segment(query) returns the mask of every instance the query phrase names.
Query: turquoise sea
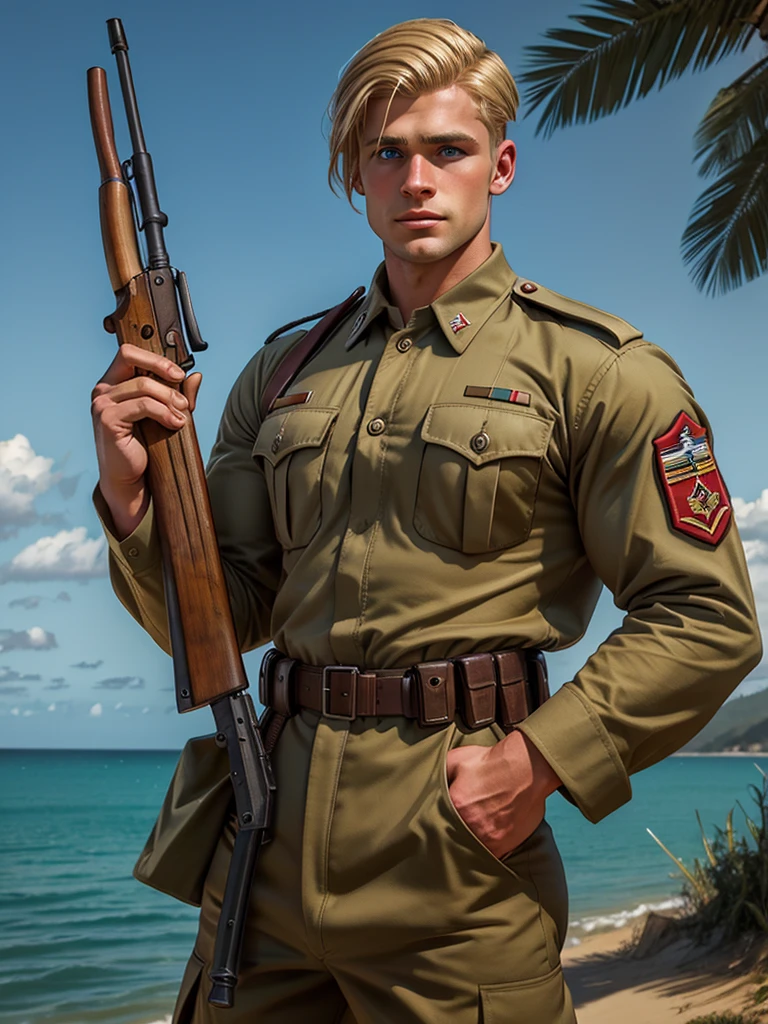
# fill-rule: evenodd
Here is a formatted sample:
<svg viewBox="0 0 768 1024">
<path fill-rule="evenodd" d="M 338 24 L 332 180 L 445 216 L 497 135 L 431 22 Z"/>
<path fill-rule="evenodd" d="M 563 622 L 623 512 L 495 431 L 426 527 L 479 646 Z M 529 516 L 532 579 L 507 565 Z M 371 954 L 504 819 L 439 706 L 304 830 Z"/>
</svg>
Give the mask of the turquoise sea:
<svg viewBox="0 0 768 1024">
<path fill-rule="evenodd" d="M 168 1020 L 183 967 L 194 939 L 197 912 L 133 881 L 130 868 L 151 827 L 178 755 L 172 752 L 0 751 L 0 1024 L 146 1024 Z M 680 879 L 668 877 L 675 868 L 646 833 L 647 826 L 688 863 L 703 850 L 694 811 L 698 808 L 710 837 L 738 798 L 748 808 L 747 785 L 762 782 L 753 758 L 675 757 L 633 778 L 634 800 L 594 827 L 560 797 L 550 799 L 548 816 L 557 836 L 569 877 L 571 897 L 571 942 L 595 928 L 608 928 L 631 920 L 649 906 L 668 904 L 680 894 Z"/>
</svg>

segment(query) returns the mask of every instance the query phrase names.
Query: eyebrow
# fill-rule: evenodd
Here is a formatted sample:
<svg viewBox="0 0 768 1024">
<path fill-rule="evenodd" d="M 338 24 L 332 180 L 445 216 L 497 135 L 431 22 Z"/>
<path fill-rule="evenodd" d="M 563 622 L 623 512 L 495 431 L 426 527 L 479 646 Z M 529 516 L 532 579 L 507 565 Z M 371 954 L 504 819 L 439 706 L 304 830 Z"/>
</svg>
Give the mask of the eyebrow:
<svg viewBox="0 0 768 1024">
<path fill-rule="evenodd" d="M 450 132 L 441 134 L 425 136 L 419 136 L 419 141 L 423 144 L 431 145 L 444 144 L 449 144 L 457 142 L 466 142 L 478 145 L 477 140 L 471 135 L 460 132 Z M 381 135 L 373 138 L 364 143 L 365 147 L 380 145 L 385 146 L 408 146 L 408 139 L 403 136 L 397 136 Z"/>
</svg>

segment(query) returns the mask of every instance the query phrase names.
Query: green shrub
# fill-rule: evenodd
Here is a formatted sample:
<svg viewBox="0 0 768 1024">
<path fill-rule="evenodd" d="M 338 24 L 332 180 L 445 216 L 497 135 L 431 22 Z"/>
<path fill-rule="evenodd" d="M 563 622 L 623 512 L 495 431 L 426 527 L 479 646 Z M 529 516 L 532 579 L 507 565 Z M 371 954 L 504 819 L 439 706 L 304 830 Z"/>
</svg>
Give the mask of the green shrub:
<svg viewBox="0 0 768 1024">
<path fill-rule="evenodd" d="M 737 1014 L 728 1012 L 721 1014 L 710 1014 L 705 1016 L 701 1016 L 687 1022 L 685 1024 L 759 1024 L 759 1019 L 751 1015 Z"/>
<path fill-rule="evenodd" d="M 768 776 L 758 768 L 763 776 L 762 786 L 749 785 L 749 793 L 758 810 L 754 819 L 737 803 L 745 818 L 748 836 L 736 834 L 733 824 L 734 808 L 728 814 L 724 829 L 717 828 L 714 840 L 710 842 L 705 835 L 700 816 L 696 813 L 701 831 L 705 856 L 703 860 L 695 859 L 692 868 L 688 868 L 648 829 L 652 837 L 672 859 L 683 874 L 684 880 L 683 894 L 690 911 L 688 921 L 697 937 L 704 938 L 718 930 L 727 941 L 748 932 L 768 932 Z M 712 1024 L 732 1019 L 715 1017 L 699 1019 Z"/>
</svg>

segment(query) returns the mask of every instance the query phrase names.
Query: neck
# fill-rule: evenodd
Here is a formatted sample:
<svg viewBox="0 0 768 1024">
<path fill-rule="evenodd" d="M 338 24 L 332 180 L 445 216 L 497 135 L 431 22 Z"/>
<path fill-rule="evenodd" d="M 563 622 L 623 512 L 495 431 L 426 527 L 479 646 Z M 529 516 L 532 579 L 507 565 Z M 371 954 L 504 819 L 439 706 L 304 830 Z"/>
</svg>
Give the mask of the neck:
<svg viewBox="0 0 768 1024">
<path fill-rule="evenodd" d="M 430 305 L 436 299 L 468 276 L 490 256 L 492 251 L 489 234 L 481 233 L 444 258 L 435 262 L 425 263 L 410 262 L 395 254 L 385 246 L 385 263 L 391 299 L 400 311 L 404 324 L 408 323 L 414 309 Z"/>
</svg>

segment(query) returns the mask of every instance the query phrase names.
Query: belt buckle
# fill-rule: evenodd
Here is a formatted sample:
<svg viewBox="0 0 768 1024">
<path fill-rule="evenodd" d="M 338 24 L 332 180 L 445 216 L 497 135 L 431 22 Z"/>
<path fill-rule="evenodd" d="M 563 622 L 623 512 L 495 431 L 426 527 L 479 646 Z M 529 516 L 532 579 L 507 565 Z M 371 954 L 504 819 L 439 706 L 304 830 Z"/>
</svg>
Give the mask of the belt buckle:
<svg viewBox="0 0 768 1024">
<path fill-rule="evenodd" d="M 338 665 L 324 667 L 322 673 L 321 708 L 321 715 L 326 718 L 351 722 L 356 718 L 357 710 L 357 682 L 360 672 L 358 666 Z M 330 672 L 337 673 L 349 673 L 351 682 L 350 689 L 352 710 L 350 714 L 332 713 L 328 708 L 330 689 L 330 684 L 328 676 Z"/>
</svg>

